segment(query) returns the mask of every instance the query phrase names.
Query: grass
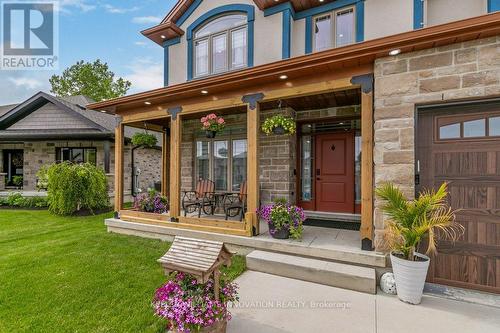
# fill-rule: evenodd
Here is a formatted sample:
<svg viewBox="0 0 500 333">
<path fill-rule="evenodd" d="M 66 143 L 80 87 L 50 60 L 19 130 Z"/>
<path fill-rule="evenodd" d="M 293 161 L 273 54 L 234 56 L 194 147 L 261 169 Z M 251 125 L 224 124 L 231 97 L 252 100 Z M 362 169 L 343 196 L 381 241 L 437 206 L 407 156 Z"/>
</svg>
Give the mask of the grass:
<svg viewBox="0 0 500 333">
<path fill-rule="evenodd" d="M 159 241 L 107 233 L 102 220 L 110 214 L 87 217 L 56 217 L 44 211 L 0 210 L 0 332 L 164 332 L 164 323 L 153 315 L 150 303 L 154 292 L 166 279 L 156 260 L 168 250 L 169 244 Z M 234 278 L 245 270 L 244 257 L 233 257 L 233 264 L 227 273 Z"/>
</svg>

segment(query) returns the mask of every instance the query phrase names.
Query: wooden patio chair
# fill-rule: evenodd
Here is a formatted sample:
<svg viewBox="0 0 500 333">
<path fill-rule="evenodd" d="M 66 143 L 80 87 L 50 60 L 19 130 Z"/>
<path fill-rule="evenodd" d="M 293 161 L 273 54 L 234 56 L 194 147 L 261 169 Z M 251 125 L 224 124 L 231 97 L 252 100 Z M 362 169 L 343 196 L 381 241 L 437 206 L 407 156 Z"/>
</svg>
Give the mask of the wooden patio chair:
<svg viewBox="0 0 500 333">
<path fill-rule="evenodd" d="M 245 181 L 240 184 L 240 191 L 237 193 L 229 193 L 225 196 L 224 201 L 224 205 L 225 217 L 226 221 L 230 217 L 240 216 L 240 221 L 242 221 L 246 212 L 247 188 L 247 182 Z"/>
<path fill-rule="evenodd" d="M 192 213 L 198 210 L 198 217 L 200 219 L 202 210 L 206 214 L 213 215 L 215 210 L 215 195 L 214 197 L 215 183 L 210 180 L 198 180 L 195 190 L 191 191 L 182 191 L 182 207 L 184 211 L 184 216 L 187 216 L 187 213 Z M 209 212 L 207 212 L 206 208 L 210 208 Z"/>
</svg>

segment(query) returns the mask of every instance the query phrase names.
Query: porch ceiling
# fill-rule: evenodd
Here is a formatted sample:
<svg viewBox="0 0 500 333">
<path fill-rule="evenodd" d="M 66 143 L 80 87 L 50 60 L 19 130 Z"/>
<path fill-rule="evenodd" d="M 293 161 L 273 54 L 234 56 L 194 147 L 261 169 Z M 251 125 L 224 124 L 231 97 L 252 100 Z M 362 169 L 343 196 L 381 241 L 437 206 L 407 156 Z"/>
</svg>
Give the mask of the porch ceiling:
<svg viewBox="0 0 500 333">
<path fill-rule="evenodd" d="M 306 78 L 310 81 L 325 79 L 318 77 L 319 73 L 324 73 L 331 79 L 347 78 L 365 73 L 373 72 L 373 63 L 375 59 L 388 56 L 390 50 L 399 49 L 404 53 L 488 37 L 500 34 L 500 11 L 491 14 L 399 34 L 316 53 L 293 58 L 204 79 L 196 80 L 102 102 L 91 104 L 87 107 L 97 110 L 106 110 L 113 113 L 129 112 L 140 113 L 156 110 L 161 110 L 196 100 L 206 102 L 215 101 L 224 96 L 261 92 L 266 90 L 293 86 L 297 80 Z M 278 78 L 285 73 L 289 78 L 284 82 Z M 200 90 L 207 90 L 210 94 L 202 95 Z M 145 107 L 145 102 L 150 102 L 149 106 Z"/>
<path fill-rule="evenodd" d="M 284 106 L 289 106 L 296 111 L 299 111 L 321 109 L 344 106 L 357 105 L 361 103 L 361 93 L 359 89 L 352 89 L 348 90 L 344 90 L 307 96 L 286 99 L 282 101 Z M 279 104 L 279 101 L 270 101 L 262 103 L 261 108 L 262 110 L 273 109 L 277 108 Z"/>
</svg>

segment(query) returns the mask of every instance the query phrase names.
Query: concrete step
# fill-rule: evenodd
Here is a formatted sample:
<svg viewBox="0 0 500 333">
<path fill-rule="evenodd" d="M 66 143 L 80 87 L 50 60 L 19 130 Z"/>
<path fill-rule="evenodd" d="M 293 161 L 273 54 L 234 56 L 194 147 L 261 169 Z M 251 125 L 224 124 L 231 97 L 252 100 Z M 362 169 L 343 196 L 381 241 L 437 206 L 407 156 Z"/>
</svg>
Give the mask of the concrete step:
<svg viewBox="0 0 500 333">
<path fill-rule="evenodd" d="M 309 258 L 279 253 L 254 250 L 246 256 L 247 269 L 251 270 L 315 283 L 357 291 L 373 294 L 376 294 L 376 269 Z"/>
</svg>

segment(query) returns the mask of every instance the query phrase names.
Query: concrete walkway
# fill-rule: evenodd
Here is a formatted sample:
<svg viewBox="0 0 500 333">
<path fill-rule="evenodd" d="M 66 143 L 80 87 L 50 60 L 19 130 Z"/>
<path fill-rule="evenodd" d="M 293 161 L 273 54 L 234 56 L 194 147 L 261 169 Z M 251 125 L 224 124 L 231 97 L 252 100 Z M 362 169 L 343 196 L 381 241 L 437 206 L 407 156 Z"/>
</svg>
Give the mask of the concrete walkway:
<svg viewBox="0 0 500 333">
<path fill-rule="evenodd" d="M 247 271 L 235 281 L 240 285 L 240 302 L 231 310 L 233 317 L 228 327 L 228 333 L 263 333 L 308 332 L 319 333 L 328 332 L 368 333 L 372 332 L 385 333 L 395 332 L 428 333 L 432 332 L 447 333 L 500 332 L 500 309 L 429 296 L 425 296 L 420 306 L 414 306 L 403 303 L 395 297 L 383 294 L 372 295 L 251 271 Z"/>
</svg>

